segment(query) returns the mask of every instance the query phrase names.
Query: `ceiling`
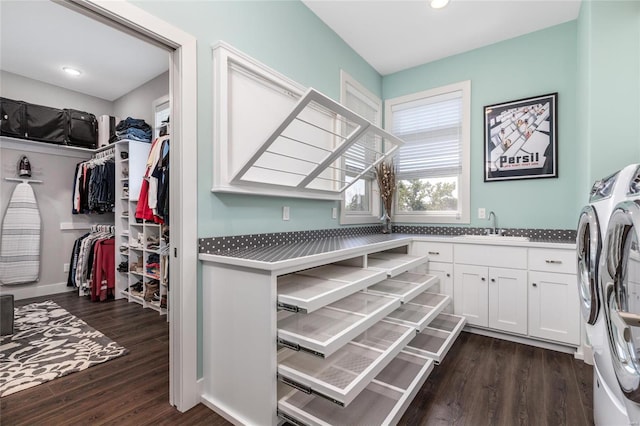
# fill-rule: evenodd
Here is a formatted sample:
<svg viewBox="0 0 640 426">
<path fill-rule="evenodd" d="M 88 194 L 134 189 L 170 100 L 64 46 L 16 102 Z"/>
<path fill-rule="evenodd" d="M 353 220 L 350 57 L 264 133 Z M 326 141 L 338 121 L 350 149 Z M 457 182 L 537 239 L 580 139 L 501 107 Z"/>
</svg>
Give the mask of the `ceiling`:
<svg viewBox="0 0 640 426">
<path fill-rule="evenodd" d="M 447 7 L 437 10 L 430 7 L 427 0 L 414 0 L 408 1 L 388 0 L 349 1 L 345 0 L 302 0 L 305 5 L 322 20 L 381 74 L 385 75 L 491 44 L 576 19 L 580 8 L 581 0 L 451 0 Z"/>
<path fill-rule="evenodd" d="M 503 0 L 499 1 L 479 0 L 452 0 L 446 8 L 439 10 L 431 9 L 425 0 L 400 1 L 396 0 L 302 0 L 305 5 L 322 20 L 382 75 L 388 74 L 575 19 L 579 13 L 580 0 Z M 111 101 L 118 98 L 168 70 L 170 57 L 166 51 L 52 2 L 43 0 L 17 1 L 0 0 L 0 69 Z M 62 66 L 71 66 L 84 71 L 80 77 L 70 77 L 61 71 Z"/>
<path fill-rule="evenodd" d="M 49 1 L 14 1 L 0 0 L 0 69 L 110 101 L 115 100 L 168 70 L 169 66 L 169 52 Z M 62 71 L 63 65 L 82 70 L 82 76 L 72 77 Z"/>
</svg>

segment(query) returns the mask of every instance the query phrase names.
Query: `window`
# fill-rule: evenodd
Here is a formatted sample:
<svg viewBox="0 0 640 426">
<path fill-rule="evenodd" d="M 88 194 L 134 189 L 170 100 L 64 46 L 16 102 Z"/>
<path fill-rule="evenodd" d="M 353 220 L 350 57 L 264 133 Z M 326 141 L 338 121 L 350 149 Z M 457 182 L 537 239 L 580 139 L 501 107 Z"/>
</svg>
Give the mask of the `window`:
<svg viewBox="0 0 640 426">
<path fill-rule="evenodd" d="M 470 133 L 469 128 L 470 118 L 470 80 L 435 89 L 391 99 L 386 101 L 387 130 L 403 140 L 404 144 L 396 155 L 398 189 L 395 201 L 393 222 L 470 223 L 470 194 L 469 171 Z"/>
<path fill-rule="evenodd" d="M 369 172 L 359 179 L 345 191 L 342 202 L 340 224 L 374 223 L 378 221 L 380 205 L 378 198 L 372 194 L 375 188 L 374 182 L 375 178 L 373 172 Z M 351 110 L 363 117 L 375 125 L 380 125 L 382 120 L 382 101 L 345 72 L 341 70 L 341 103 Z M 352 182 L 354 178 L 363 171 L 365 164 L 370 164 L 374 158 L 369 158 L 377 154 L 370 147 L 375 147 L 380 150 L 376 145 L 380 143 L 372 137 L 366 137 L 363 142 L 352 146 L 346 153 L 344 168 L 347 182 Z"/>
<path fill-rule="evenodd" d="M 155 139 L 159 136 L 161 128 L 165 125 L 163 123 L 169 119 L 170 111 L 169 95 L 167 95 L 153 101 L 152 105 L 154 121 L 153 134 L 153 138 Z"/>
</svg>

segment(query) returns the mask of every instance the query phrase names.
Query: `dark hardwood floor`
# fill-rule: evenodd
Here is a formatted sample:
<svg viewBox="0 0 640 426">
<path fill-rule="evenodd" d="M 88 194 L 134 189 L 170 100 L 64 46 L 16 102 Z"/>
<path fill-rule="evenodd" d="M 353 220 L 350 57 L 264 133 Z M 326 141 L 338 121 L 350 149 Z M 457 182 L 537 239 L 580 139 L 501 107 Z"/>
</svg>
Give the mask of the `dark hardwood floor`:
<svg viewBox="0 0 640 426">
<path fill-rule="evenodd" d="M 168 323 L 154 311 L 144 310 L 138 305 L 121 301 L 93 303 L 72 293 L 16 301 L 18 306 L 37 301 L 52 300 L 106 335 L 129 349 L 130 353 L 119 358 L 0 399 L 0 421 L 1 425 L 119 425 L 228 425 L 225 420 L 201 404 L 182 414 L 168 404 Z M 592 425 L 592 368 L 568 355 L 463 332 L 443 363 L 435 368 L 401 420 L 402 425 Z"/>
</svg>

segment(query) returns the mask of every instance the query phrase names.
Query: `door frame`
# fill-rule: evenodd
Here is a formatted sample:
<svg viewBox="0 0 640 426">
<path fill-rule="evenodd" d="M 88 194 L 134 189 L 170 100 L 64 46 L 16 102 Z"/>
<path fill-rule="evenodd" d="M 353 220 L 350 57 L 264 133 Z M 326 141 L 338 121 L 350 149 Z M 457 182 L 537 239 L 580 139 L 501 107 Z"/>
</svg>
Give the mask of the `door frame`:
<svg viewBox="0 0 640 426">
<path fill-rule="evenodd" d="M 126 1 L 84 0 L 54 0 L 54 1 L 113 27 L 168 50 L 171 54 L 170 69 L 171 134 L 172 138 L 170 177 L 170 228 L 171 232 L 170 275 L 171 290 L 169 294 L 169 375 L 169 402 L 183 413 L 200 402 L 200 395 L 198 391 L 197 363 L 198 359 L 197 330 L 197 203 L 197 94 L 197 49 L 195 37 Z"/>
</svg>

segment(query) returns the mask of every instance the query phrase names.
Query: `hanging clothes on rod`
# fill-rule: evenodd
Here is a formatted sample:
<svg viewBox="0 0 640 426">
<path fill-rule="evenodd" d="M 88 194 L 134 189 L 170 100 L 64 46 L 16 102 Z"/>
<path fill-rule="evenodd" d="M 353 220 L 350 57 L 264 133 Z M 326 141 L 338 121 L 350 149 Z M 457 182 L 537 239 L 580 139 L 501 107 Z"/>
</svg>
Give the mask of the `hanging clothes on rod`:
<svg viewBox="0 0 640 426">
<path fill-rule="evenodd" d="M 92 225 L 90 232 L 76 240 L 71 256 L 69 273 L 67 285 L 77 287 L 80 295 L 90 295 L 92 301 L 103 301 L 115 295 L 115 227 L 111 225 Z"/>
<path fill-rule="evenodd" d="M 113 212 L 115 205 L 115 147 L 109 147 L 109 148 L 94 155 L 94 158 L 77 164 L 75 173 L 74 184 L 72 213 L 77 214 Z"/>
<path fill-rule="evenodd" d="M 159 224 L 163 224 L 168 222 L 169 202 L 169 147 L 170 137 L 167 135 L 155 139 L 150 150 L 143 180 L 141 187 L 135 214 L 137 221 L 152 221 Z"/>
</svg>

